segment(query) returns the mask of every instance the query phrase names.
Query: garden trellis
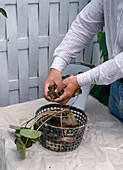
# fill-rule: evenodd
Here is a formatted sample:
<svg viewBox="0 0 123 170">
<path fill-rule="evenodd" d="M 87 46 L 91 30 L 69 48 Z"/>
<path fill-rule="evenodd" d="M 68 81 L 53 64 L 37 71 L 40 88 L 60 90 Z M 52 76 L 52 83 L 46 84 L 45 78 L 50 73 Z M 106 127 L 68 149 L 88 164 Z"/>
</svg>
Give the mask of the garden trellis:
<svg viewBox="0 0 123 170">
<path fill-rule="evenodd" d="M 7 12 L 8 16 L 7 20 L 0 14 L 0 106 L 4 106 L 18 103 L 36 99 L 42 97 L 42 93 L 44 81 L 48 74 L 49 68 L 53 60 L 53 54 L 54 50 L 62 40 L 75 17 L 88 2 L 88 0 L 0 0 L 0 6 L 4 8 Z M 72 61 L 74 63 L 79 62 L 83 60 L 90 63 L 98 64 L 100 54 L 99 53 L 99 46 L 96 42 L 96 36 L 81 53 L 76 60 Z"/>
</svg>

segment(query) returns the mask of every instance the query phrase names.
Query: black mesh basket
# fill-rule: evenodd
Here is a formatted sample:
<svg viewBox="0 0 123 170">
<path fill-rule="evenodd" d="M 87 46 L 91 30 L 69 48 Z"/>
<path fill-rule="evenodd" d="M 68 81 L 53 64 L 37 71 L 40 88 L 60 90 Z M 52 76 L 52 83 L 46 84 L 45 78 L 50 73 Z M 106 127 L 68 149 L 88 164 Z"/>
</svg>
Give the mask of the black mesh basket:
<svg viewBox="0 0 123 170">
<path fill-rule="evenodd" d="M 41 138 L 40 136 L 40 141 L 42 145 L 43 146 L 48 149 L 51 150 L 59 152 L 65 152 L 75 150 L 79 145 L 82 139 L 85 129 L 87 122 L 87 117 L 85 113 L 85 112 L 78 108 L 71 106 L 70 109 L 74 114 L 76 118 L 76 119 L 80 126 L 79 127 L 71 128 L 62 128 L 63 130 L 64 137 L 72 137 L 74 140 L 74 142 L 59 141 L 55 140 L 62 136 L 62 134 L 61 127 L 52 126 L 52 125 L 46 123 L 39 129 L 42 133 Z M 50 105 L 46 105 L 40 108 L 36 111 L 36 116 L 40 114 L 49 110 L 57 109 L 61 109 L 68 108 L 68 105 L 52 104 L 48 104 Z M 34 127 L 36 129 L 40 126 L 42 122 L 38 120 L 39 124 L 38 122 Z M 40 118 L 43 119 L 43 118 L 44 117 Z"/>
</svg>

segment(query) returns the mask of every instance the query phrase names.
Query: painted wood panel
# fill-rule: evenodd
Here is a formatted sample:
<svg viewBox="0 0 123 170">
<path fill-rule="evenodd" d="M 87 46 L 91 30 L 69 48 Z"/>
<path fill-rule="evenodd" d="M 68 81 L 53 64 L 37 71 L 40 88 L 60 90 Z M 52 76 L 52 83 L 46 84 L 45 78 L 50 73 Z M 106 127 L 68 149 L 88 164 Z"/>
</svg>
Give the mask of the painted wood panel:
<svg viewBox="0 0 123 170">
<path fill-rule="evenodd" d="M 7 50 L 8 66 L 8 79 L 11 80 L 18 79 L 18 58 L 17 41 L 17 20 L 16 9 L 16 5 L 6 5 L 6 9 L 9 17 L 8 18 L 6 21 L 7 23 Z M 18 90 L 14 90 L 16 91 L 10 91 L 10 97 L 9 95 L 10 103 L 11 104 L 15 104 L 19 102 L 19 97 Z"/>
<path fill-rule="evenodd" d="M 60 19 L 59 23 L 60 21 L 59 26 L 59 34 L 65 35 L 67 33 L 68 27 L 69 13 L 68 8 L 69 10 L 69 0 L 62 0 L 59 5 L 60 9 L 59 8 Z"/>
<path fill-rule="evenodd" d="M 29 4 L 28 8 L 29 20 L 29 77 L 37 77 L 38 67 L 39 58 L 38 43 L 38 4 Z M 34 87 L 29 89 L 29 96 L 30 100 L 33 100 L 37 98 L 37 87 Z"/>
<path fill-rule="evenodd" d="M 5 106 L 9 104 L 9 97 L 8 82 L 8 72 L 7 63 L 6 52 L 0 52 L 0 106 Z"/>
<path fill-rule="evenodd" d="M 23 102 L 36 99 L 42 97 L 43 88 L 44 82 L 48 74 L 49 69 L 51 64 L 53 60 L 53 54 L 55 49 L 61 42 L 79 11 L 88 3 L 88 0 L 10 0 L 0 0 L 0 5 L 6 9 L 8 14 L 8 18 L 6 19 L 0 14 L 0 26 L 1 24 L 0 33 L 0 106 L 3 106 L 16 103 Z M 76 63 L 80 62 L 82 60 L 98 64 L 99 50 L 98 45 L 94 39 L 88 45 L 73 62 Z"/>
</svg>

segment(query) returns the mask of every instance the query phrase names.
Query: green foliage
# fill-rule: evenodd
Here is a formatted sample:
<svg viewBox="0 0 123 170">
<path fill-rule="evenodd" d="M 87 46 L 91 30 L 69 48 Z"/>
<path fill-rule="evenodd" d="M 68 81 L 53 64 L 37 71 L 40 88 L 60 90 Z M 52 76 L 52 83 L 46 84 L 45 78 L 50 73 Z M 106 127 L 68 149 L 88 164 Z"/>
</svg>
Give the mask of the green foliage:
<svg viewBox="0 0 123 170">
<path fill-rule="evenodd" d="M 102 103 L 106 106 L 108 106 L 109 97 L 110 91 L 110 85 L 93 85 L 95 86 L 91 89 L 90 94 L 92 96 Z"/>
<path fill-rule="evenodd" d="M 41 132 L 33 129 L 21 129 L 20 131 L 20 135 L 28 138 L 35 139 L 41 136 Z"/>
<path fill-rule="evenodd" d="M 25 146 L 21 139 L 20 138 L 16 138 L 15 143 L 17 147 L 17 150 L 22 158 L 25 159 Z"/>
<path fill-rule="evenodd" d="M 60 121 L 61 123 L 63 121 L 64 124 L 64 119 L 62 120 L 62 116 L 63 112 L 69 113 L 68 111 L 69 111 L 69 107 L 71 107 L 74 103 L 73 104 L 68 107 L 67 109 L 61 110 L 61 108 L 58 112 L 58 108 L 56 112 L 56 110 L 47 111 L 36 116 L 35 116 L 29 120 L 25 122 L 20 126 L 10 125 L 10 128 L 15 130 L 15 138 L 16 136 L 15 142 L 17 149 L 17 150 L 22 158 L 25 159 L 25 155 L 26 149 L 27 148 L 31 147 L 33 143 L 38 142 L 36 141 L 40 142 L 40 138 L 42 133 L 41 134 L 40 128 L 53 117 L 54 117 L 57 111 L 58 116 L 60 113 Z M 62 141 L 71 143 L 75 141 L 74 140 L 72 137 L 64 137 L 63 132 L 62 126 L 63 127 L 62 123 L 61 124 L 62 137 L 59 138 L 55 141 Z M 72 125 L 74 121 L 74 126 L 75 124 L 74 117 L 72 115 L 72 112 L 70 112 L 71 114 L 70 116 L 68 114 L 68 118 L 66 122 L 69 123 L 69 127 L 72 121 Z M 40 122 L 41 121 L 43 121 L 40 125 L 36 130 L 33 129 L 34 125 Z M 29 128 L 27 127 L 28 123 L 32 121 L 33 120 L 34 118 L 34 120 L 31 127 Z M 77 99 L 79 95 L 80 94 L 82 93 L 81 89 L 78 89 L 77 92 Z M 73 101 L 75 102 L 77 100 Z M 70 119 L 71 117 L 71 122 Z"/>
<path fill-rule="evenodd" d="M 0 8 L 0 13 L 2 13 L 7 19 L 7 14 L 5 10 L 2 8 Z"/>
<path fill-rule="evenodd" d="M 18 126 L 10 125 L 10 128 L 15 130 L 15 138 L 16 136 L 15 142 L 17 149 L 17 150 L 22 158 L 25 159 L 25 152 L 26 148 L 28 148 L 32 146 L 32 144 L 38 142 L 36 141 L 40 141 L 41 132 L 30 128 Z"/>
<path fill-rule="evenodd" d="M 109 97 L 110 91 L 110 85 L 97 85 L 95 84 L 91 90 L 90 93 L 91 97 L 92 96 L 102 103 L 103 104 L 107 106 L 108 106 Z M 100 31 L 97 36 L 98 38 L 97 42 L 99 43 L 100 47 L 100 48 L 102 52 L 101 59 L 103 56 L 103 60 L 104 62 L 108 60 L 108 52 L 106 44 L 105 32 L 101 31 Z"/>
<path fill-rule="evenodd" d="M 100 48 L 102 52 L 101 59 L 103 57 L 104 62 L 108 60 L 108 53 L 106 43 L 105 32 L 102 32 L 102 31 L 98 33 L 97 36 L 98 40 L 96 41 L 100 44 Z"/>
<path fill-rule="evenodd" d="M 20 130 L 22 128 L 20 126 L 10 125 L 10 127 L 9 128 L 17 130 Z"/>
</svg>

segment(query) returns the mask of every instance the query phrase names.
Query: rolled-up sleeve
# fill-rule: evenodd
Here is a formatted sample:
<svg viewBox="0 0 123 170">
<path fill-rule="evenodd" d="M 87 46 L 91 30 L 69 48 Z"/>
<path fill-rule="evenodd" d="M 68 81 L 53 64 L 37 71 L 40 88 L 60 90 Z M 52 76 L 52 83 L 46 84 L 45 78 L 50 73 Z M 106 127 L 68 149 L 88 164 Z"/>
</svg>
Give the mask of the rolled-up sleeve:
<svg viewBox="0 0 123 170">
<path fill-rule="evenodd" d="M 86 72 L 82 74 L 77 75 L 77 80 L 80 86 L 82 86 L 88 84 L 97 84 L 99 85 L 104 84 L 106 85 L 112 83 L 118 79 L 119 79 L 123 77 L 123 52 L 120 53 L 112 59 L 107 61 L 107 62 L 102 63 L 104 64 L 99 65 L 91 70 Z"/>
<path fill-rule="evenodd" d="M 84 49 L 89 42 L 94 36 L 94 35 L 98 33 L 103 24 L 104 20 L 103 4 L 103 0 L 92 0 L 77 16 L 75 21 L 72 24 L 68 32 L 61 43 L 56 49 L 54 53 L 55 60 L 54 61 L 52 64 L 51 68 L 55 68 L 62 72 L 68 63 L 69 64 L 72 59 L 77 57 L 81 50 Z"/>
</svg>

